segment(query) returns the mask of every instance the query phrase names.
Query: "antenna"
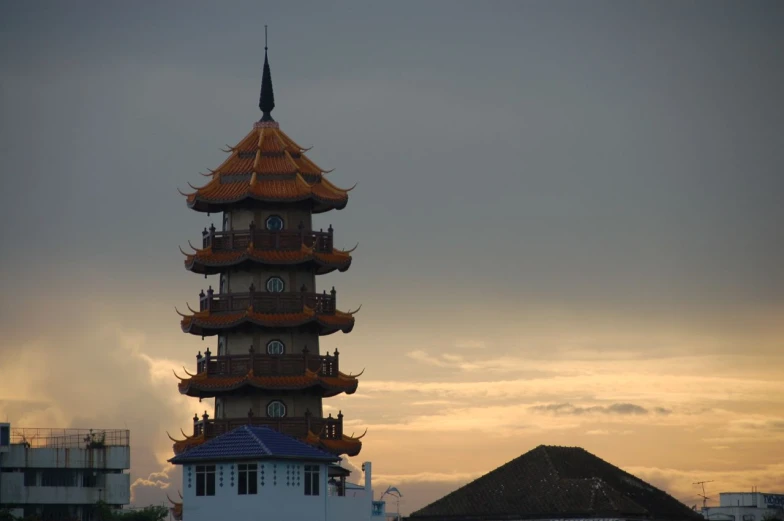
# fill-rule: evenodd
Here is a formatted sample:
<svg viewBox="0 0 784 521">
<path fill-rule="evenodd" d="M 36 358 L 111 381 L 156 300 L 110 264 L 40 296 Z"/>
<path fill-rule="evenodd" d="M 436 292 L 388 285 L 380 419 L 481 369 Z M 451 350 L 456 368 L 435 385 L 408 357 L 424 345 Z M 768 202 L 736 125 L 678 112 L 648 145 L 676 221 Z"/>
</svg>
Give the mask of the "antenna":
<svg viewBox="0 0 784 521">
<path fill-rule="evenodd" d="M 268 27 L 265 23 L 265 51 L 267 51 L 267 27 Z"/>
<path fill-rule="evenodd" d="M 701 485 L 702 489 L 702 494 L 697 495 L 703 498 L 703 509 L 705 509 L 707 505 L 707 500 L 712 498 L 706 495 L 705 487 L 705 483 L 709 483 L 713 482 L 713 480 L 710 480 L 706 481 L 701 481 L 693 483 L 693 485 Z"/>
</svg>

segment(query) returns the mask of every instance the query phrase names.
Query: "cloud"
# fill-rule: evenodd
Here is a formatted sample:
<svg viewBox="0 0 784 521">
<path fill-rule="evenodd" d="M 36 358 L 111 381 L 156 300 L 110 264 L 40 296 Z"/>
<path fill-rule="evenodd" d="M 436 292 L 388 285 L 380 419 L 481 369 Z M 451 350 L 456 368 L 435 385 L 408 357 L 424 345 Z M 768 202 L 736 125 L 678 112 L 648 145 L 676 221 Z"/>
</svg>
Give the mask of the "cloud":
<svg viewBox="0 0 784 521">
<path fill-rule="evenodd" d="M 487 346 L 487 342 L 481 340 L 463 339 L 464 340 L 459 340 L 454 343 L 454 347 L 461 349 L 470 349 L 474 350 L 481 349 L 485 349 Z"/>
<path fill-rule="evenodd" d="M 570 403 L 557 403 L 551 404 L 530 406 L 532 410 L 557 414 L 570 415 L 578 415 L 595 413 L 606 414 L 635 415 L 640 415 L 649 414 L 648 410 L 641 406 L 629 403 L 615 403 L 608 406 L 593 406 L 585 407 L 575 406 Z"/>
<path fill-rule="evenodd" d="M 131 493 L 131 502 L 135 502 L 136 498 L 137 489 L 142 487 L 166 490 L 170 488 L 171 484 L 171 479 L 170 474 L 175 470 L 175 466 L 168 463 L 162 467 L 160 471 L 152 472 L 145 478 L 136 478 L 131 485 L 130 489 Z"/>
</svg>

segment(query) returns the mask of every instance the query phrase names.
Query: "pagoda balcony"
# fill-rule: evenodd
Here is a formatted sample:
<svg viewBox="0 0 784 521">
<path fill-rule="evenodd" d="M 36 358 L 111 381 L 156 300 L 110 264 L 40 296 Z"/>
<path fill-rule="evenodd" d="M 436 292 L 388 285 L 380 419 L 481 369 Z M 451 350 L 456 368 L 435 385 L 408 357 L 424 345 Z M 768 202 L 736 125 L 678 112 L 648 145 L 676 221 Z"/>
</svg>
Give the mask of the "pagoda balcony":
<svg viewBox="0 0 784 521">
<path fill-rule="evenodd" d="M 336 291 L 333 287 L 329 295 L 325 290 L 322 294 L 306 292 L 304 285 L 300 292 L 261 292 L 257 291 L 252 283 L 247 293 L 235 293 L 215 294 L 211 287 L 205 292 L 200 292 L 200 311 L 214 313 L 246 311 L 250 310 L 255 313 L 268 314 L 303 313 L 307 307 L 318 314 L 327 315 L 335 315 L 336 307 Z"/>
<path fill-rule="evenodd" d="M 252 370 L 255 376 L 300 376 L 310 371 L 324 377 L 337 377 L 339 373 L 339 353 L 336 348 L 334 355 L 311 355 L 306 347 L 301 354 L 286 354 L 278 355 L 256 354 L 251 346 L 247 355 L 225 355 L 213 356 L 208 348 L 203 356 L 200 352 L 197 356 L 197 374 L 205 374 L 210 377 L 223 377 L 242 376 L 246 375 Z"/>
<path fill-rule="evenodd" d="M 205 412 L 200 419 L 196 414 L 193 419 L 193 437 L 202 437 L 206 440 L 224 434 L 244 425 L 261 426 L 268 427 L 287 435 L 298 438 L 307 438 L 310 432 L 316 435 L 323 440 L 341 440 L 343 436 L 343 416 L 340 412 L 337 418 L 332 417 L 322 418 L 316 417 L 308 412 L 302 417 L 255 417 L 250 410 L 246 418 L 213 419 Z"/>
<path fill-rule="evenodd" d="M 299 251 L 303 245 L 317 252 L 329 253 L 333 251 L 333 229 L 330 224 L 327 232 L 321 231 L 306 231 L 304 225 L 301 221 L 297 230 L 289 230 L 273 231 L 257 228 L 252 221 L 248 230 L 216 231 L 213 224 L 209 229 L 205 228 L 202 233 L 203 239 L 203 248 L 212 248 L 213 252 L 247 250 L 252 243 L 254 250 L 279 251 Z"/>
</svg>

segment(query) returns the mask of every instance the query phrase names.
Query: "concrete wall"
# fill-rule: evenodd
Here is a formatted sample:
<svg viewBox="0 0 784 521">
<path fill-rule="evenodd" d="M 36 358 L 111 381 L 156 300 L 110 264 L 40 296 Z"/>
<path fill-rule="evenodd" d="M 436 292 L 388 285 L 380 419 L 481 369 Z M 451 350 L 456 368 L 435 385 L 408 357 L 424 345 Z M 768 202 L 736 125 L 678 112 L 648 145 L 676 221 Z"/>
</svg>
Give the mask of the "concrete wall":
<svg viewBox="0 0 784 521">
<path fill-rule="evenodd" d="M 183 518 L 189 521 L 213 521 L 217 519 L 251 519 L 262 521 L 366 521 L 371 519 L 371 494 L 354 497 L 329 496 L 327 490 L 327 478 L 326 465 L 320 464 L 320 496 L 304 496 L 304 462 L 275 461 L 258 462 L 260 468 L 264 466 L 264 487 L 260 483 L 260 469 L 257 495 L 237 495 L 237 466 L 232 463 L 216 464 L 216 496 L 195 496 L 196 478 L 194 466 L 186 465 L 183 469 Z M 223 486 L 219 485 L 222 470 Z M 371 477 L 368 471 L 367 480 Z"/>
<path fill-rule="evenodd" d="M 238 355 L 247 355 L 251 344 L 257 354 L 266 354 L 267 345 L 270 340 L 279 340 L 285 344 L 285 354 L 301 354 L 304 347 L 308 347 L 310 355 L 314 356 L 319 355 L 319 336 L 315 333 L 290 330 L 273 333 L 265 331 L 249 332 L 233 332 L 227 333 L 224 343 L 226 347 L 225 354 Z"/>
<path fill-rule="evenodd" d="M 720 493 L 720 506 L 754 506 L 758 508 L 784 508 L 784 494 L 775 494 L 760 492 L 729 492 L 727 493 Z"/>
<path fill-rule="evenodd" d="M 715 521 L 761 521 L 766 518 L 771 517 L 781 517 L 783 512 L 779 509 L 761 508 L 753 506 L 720 506 L 718 507 L 708 507 L 702 511 L 703 517 Z"/>
<path fill-rule="evenodd" d="M 280 216 L 284 221 L 284 230 L 293 231 L 298 230 L 299 223 L 303 222 L 306 230 L 311 230 L 312 223 L 312 218 L 310 212 L 304 209 L 300 209 L 287 207 L 283 207 L 279 209 L 261 209 L 249 210 L 245 209 L 228 212 L 228 221 L 229 229 L 234 230 L 247 230 L 252 220 L 259 229 L 264 229 L 267 217 L 274 215 Z"/>
<path fill-rule="evenodd" d="M 130 447 L 116 446 L 111 446 L 99 449 L 66 448 L 61 449 L 49 448 L 26 448 L 23 444 L 10 445 L 9 452 L 3 454 L 3 468 L 81 468 L 122 470 L 130 468 Z"/>
<path fill-rule="evenodd" d="M 280 277 L 284 282 L 284 292 L 299 292 L 304 284 L 307 292 L 316 292 L 315 275 L 306 271 L 279 267 L 274 268 L 270 267 L 269 269 L 260 269 L 252 271 L 232 271 L 226 274 L 228 278 L 227 286 L 228 292 L 235 293 L 247 293 L 252 282 L 257 292 L 262 292 L 266 291 L 266 284 L 268 279 L 273 276 Z"/>
<path fill-rule="evenodd" d="M 249 408 L 253 409 L 254 417 L 267 417 L 267 406 L 271 400 L 280 400 L 286 405 L 286 417 L 301 417 L 305 415 L 305 411 L 309 410 L 314 416 L 320 417 L 322 413 L 322 401 L 320 397 L 312 394 L 296 393 L 279 394 L 269 393 L 262 395 L 236 396 L 221 397 L 223 418 L 242 418 L 247 416 Z"/>
<path fill-rule="evenodd" d="M 2 472 L 0 476 L 0 495 L 4 503 L 23 504 L 95 504 L 99 499 L 111 504 L 128 504 L 130 500 L 130 475 L 122 473 L 106 474 L 104 478 L 104 487 L 91 488 L 78 486 L 72 487 L 64 487 L 24 486 L 24 472 Z"/>
</svg>

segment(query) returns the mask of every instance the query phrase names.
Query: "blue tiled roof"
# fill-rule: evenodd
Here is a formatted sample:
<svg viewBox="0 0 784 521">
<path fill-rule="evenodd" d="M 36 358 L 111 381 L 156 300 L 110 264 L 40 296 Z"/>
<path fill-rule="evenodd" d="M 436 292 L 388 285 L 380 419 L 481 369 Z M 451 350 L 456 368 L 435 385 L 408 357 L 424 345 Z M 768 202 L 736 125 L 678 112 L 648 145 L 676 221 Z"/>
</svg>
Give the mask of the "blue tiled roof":
<svg viewBox="0 0 784 521">
<path fill-rule="evenodd" d="M 328 462 L 339 461 L 339 457 L 311 446 L 292 437 L 266 427 L 242 426 L 227 433 L 210 440 L 170 459 L 170 463 L 179 464 L 200 461 L 221 460 L 260 459 L 274 459 L 278 458 Z"/>
</svg>

